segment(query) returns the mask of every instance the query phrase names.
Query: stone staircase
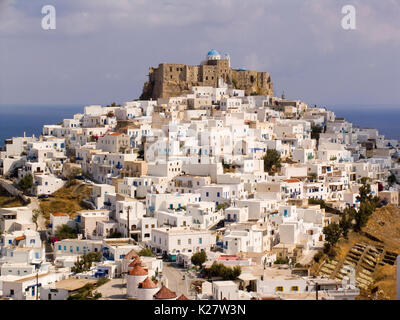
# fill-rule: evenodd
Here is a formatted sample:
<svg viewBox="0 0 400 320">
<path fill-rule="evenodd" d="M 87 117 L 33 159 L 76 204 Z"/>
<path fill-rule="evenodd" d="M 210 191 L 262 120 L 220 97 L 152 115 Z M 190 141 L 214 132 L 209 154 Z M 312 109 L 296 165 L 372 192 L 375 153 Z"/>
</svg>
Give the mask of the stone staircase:
<svg viewBox="0 0 400 320">
<path fill-rule="evenodd" d="M 384 246 L 374 246 L 361 243 L 356 243 L 347 253 L 343 261 L 333 260 L 326 261 L 321 267 L 319 271 L 319 275 L 340 281 L 348 274 L 348 268 L 350 267 L 354 268 L 356 276 L 356 283 L 360 289 L 368 290 L 371 284 L 373 284 L 376 273 L 379 266 L 390 265 L 394 265 L 396 261 L 396 254 L 385 250 Z"/>
</svg>

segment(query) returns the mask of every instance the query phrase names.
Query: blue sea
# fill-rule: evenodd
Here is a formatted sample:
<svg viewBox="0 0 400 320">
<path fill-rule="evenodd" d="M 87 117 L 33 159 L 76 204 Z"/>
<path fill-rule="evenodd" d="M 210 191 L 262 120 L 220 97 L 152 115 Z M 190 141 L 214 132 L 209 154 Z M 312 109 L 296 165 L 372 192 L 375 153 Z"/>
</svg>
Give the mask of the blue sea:
<svg viewBox="0 0 400 320">
<path fill-rule="evenodd" d="M 84 107 L 83 105 L 58 105 L 54 106 L 32 105 L 0 105 L 0 146 L 4 144 L 4 140 L 14 137 L 23 136 L 25 131 L 27 136 L 32 136 L 33 133 L 36 136 L 40 136 L 44 124 L 56 124 L 60 122 L 65 118 L 70 118 L 77 113 L 83 113 Z"/>
<path fill-rule="evenodd" d="M 380 134 L 384 134 L 386 138 L 388 138 L 400 140 L 400 104 L 398 105 L 339 105 L 327 106 L 327 109 L 334 111 L 337 117 L 343 117 L 348 121 L 361 128 L 374 128 L 378 129 Z"/>
<path fill-rule="evenodd" d="M 82 113 L 84 105 L 58 105 L 54 106 L 30 105 L 0 105 L 0 145 L 4 145 L 4 140 L 12 137 L 23 136 L 25 131 L 27 136 L 34 134 L 38 137 L 41 133 L 41 129 L 44 124 L 57 124 L 65 118 L 70 118 L 76 113 Z M 326 107 L 330 110 L 334 111 L 338 117 L 343 117 L 357 126 L 364 128 L 376 128 L 387 137 L 400 140 L 400 105 L 333 105 Z"/>
</svg>

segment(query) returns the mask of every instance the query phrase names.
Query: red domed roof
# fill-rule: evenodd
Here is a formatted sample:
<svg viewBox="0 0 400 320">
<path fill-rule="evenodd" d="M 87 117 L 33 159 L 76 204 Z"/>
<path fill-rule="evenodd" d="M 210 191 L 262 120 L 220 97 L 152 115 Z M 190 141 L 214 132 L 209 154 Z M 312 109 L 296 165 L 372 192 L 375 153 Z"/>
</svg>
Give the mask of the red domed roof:
<svg viewBox="0 0 400 320">
<path fill-rule="evenodd" d="M 182 295 L 176 299 L 179 300 L 191 300 L 189 299 L 183 294 L 180 294 Z"/>
<path fill-rule="evenodd" d="M 173 299 L 177 297 L 175 292 L 174 292 L 169 289 L 164 285 L 161 288 L 154 296 L 155 299 Z"/>
<path fill-rule="evenodd" d="M 144 268 L 139 265 L 136 265 L 133 269 L 129 270 L 129 275 L 137 276 L 141 276 L 149 274 L 148 273 L 148 271 L 144 269 Z"/>
<path fill-rule="evenodd" d="M 138 258 L 134 258 L 134 260 L 127 266 L 130 267 L 135 267 L 137 265 L 141 265 L 142 263 L 142 259 L 141 261 L 140 257 L 136 257 Z"/>
<path fill-rule="evenodd" d="M 148 276 L 144 281 L 139 284 L 139 288 L 146 289 L 150 289 L 157 288 L 157 286 Z"/>
<path fill-rule="evenodd" d="M 125 260 L 129 260 L 134 259 L 139 257 L 137 253 L 133 250 L 129 251 L 123 258 Z"/>
</svg>

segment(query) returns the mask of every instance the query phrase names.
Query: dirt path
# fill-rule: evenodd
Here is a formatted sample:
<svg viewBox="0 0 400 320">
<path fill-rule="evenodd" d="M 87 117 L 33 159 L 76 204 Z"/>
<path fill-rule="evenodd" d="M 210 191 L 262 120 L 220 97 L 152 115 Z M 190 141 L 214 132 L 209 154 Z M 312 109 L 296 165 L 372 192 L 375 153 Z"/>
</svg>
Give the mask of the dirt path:
<svg viewBox="0 0 400 320">
<path fill-rule="evenodd" d="M 34 209 L 40 210 L 40 203 L 38 198 L 34 197 L 30 197 L 31 202 L 30 203 L 27 207 L 32 210 L 36 210 Z M 37 220 L 38 227 L 38 231 L 45 230 L 47 229 L 46 225 L 46 221 L 42 214 L 40 214 Z"/>
</svg>

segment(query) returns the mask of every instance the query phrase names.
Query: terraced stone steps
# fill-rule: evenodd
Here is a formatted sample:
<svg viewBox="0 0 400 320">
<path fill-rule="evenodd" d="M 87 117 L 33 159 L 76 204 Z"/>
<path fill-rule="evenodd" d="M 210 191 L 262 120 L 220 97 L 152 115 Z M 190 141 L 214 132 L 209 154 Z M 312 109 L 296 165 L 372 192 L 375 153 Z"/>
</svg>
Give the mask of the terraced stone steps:
<svg viewBox="0 0 400 320">
<path fill-rule="evenodd" d="M 357 243 L 349 249 L 343 261 L 331 260 L 326 262 L 321 268 L 319 274 L 326 277 L 334 279 L 339 281 L 348 275 L 348 268 L 351 267 L 355 269 L 356 279 L 355 279 L 360 289 L 368 290 L 372 284 L 373 284 L 376 272 L 379 266 L 390 265 L 395 265 L 397 255 L 392 252 L 386 251 L 383 246 L 374 246 L 361 243 Z"/>
</svg>

